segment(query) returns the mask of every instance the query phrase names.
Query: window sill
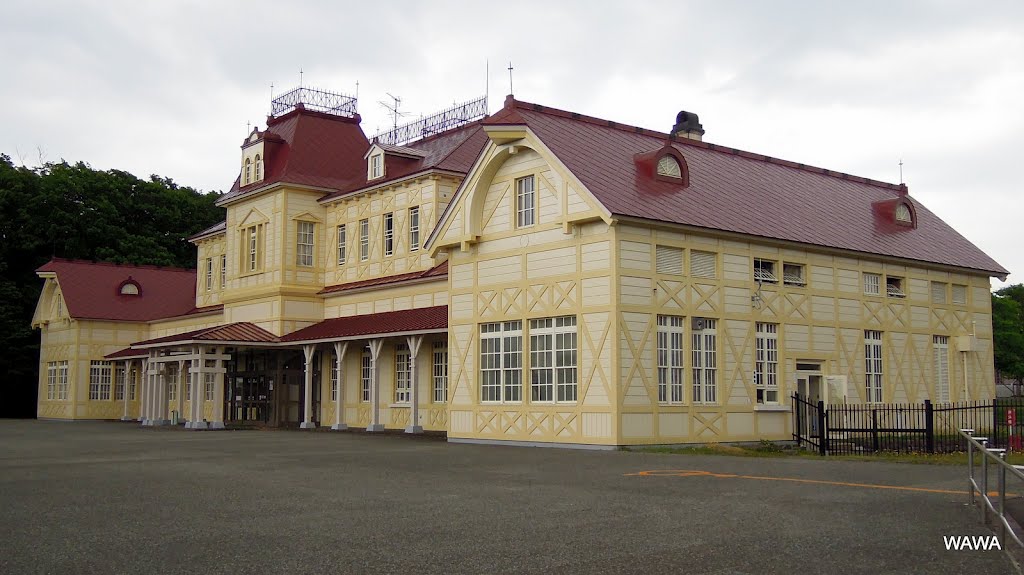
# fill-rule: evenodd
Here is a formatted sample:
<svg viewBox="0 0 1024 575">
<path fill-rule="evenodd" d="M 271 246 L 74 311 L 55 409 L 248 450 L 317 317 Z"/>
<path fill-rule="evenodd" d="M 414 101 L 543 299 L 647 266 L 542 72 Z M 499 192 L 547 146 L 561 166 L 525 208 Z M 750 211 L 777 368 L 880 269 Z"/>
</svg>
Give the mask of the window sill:
<svg viewBox="0 0 1024 575">
<path fill-rule="evenodd" d="M 387 406 L 389 408 L 411 408 L 413 403 L 409 402 L 395 402 L 397 403 L 392 403 Z"/>
<path fill-rule="evenodd" d="M 791 411 L 789 406 L 784 405 L 770 404 L 756 404 L 754 410 L 758 412 L 787 412 Z"/>
</svg>

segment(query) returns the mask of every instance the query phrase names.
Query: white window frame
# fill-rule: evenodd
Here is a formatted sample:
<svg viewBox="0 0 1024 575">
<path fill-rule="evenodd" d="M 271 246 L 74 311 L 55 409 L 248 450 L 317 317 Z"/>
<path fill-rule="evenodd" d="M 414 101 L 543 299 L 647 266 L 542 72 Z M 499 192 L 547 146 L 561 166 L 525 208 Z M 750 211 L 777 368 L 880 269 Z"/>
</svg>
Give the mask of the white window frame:
<svg viewBox="0 0 1024 575">
<path fill-rule="evenodd" d="M 58 362 L 47 362 L 47 400 L 55 400 L 57 397 L 57 384 Z"/>
<path fill-rule="evenodd" d="M 57 362 L 58 373 L 57 386 L 57 400 L 67 400 L 69 396 L 69 368 L 67 360 L 62 360 Z"/>
<path fill-rule="evenodd" d="M 361 357 L 360 371 L 361 397 L 361 402 L 371 402 L 372 371 L 372 359 L 369 347 L 364 347 Z"/>
<path fill-rule="evenodd" d="M 778 279 L 775 273 L 777 261 L 759 258 L 754 258 L 753 263 L 753 273 L 754 281 L 760 283 L 778 283 Z"/>
<path fill-rule="evenodd" d="M 680 405 L 685 404 L 685 337 L 684 324 L 686 319 L 682 316 L 664 315 L 657 315 L 657 366 L 658 398 L 659 404 Z"/>
<path fill-rule="evenodd" d="M 346 264 L 347 258 L 347 231 L 345 223 L 337 226 L 337 265 L 341 266 Z"/>
<path fill-rule="evenodd" d="M 395 369 L 394 382 L 394 403 L 407 404 L 411 403 L 411 358 L 410 351 L 407 345 L 403 343 L 399 343 L 394 346 L 394 365 Z"/>
<path fill-rule="evenodd" d="M 315 235 L 315 226 L 314 222 L 304 221 L 297 221 L 296 234 L 296 265 L 302 267 L 311 267 L 314 265 Z"/>
<path fill-rule="evenodd" d="M 330 373 L 330 393 L 331 401 L 337 401 L 338 387 L 339 382 L 338 375 L 338 362 L 339 360 L 336 356 L 332 358 L 332 363 Z"/>
<path fill-rule="evenodd" d="M 214 390 L 215 386 L 215 380 L 216 374 L 211 372 L 204 372 L 204 401 L 213 401 L 215 394 Z"/>
<path fill-rule="evenodd" d="M 227 255 L 222 253 L 221 258 L 221 267 L 220 282 L 220 286 L 223 290 L 226 286 L 227 268 Z"/>
<path fill-rule="evenodd" d="M 881 275 L 876 273 L 864 272 L 863 275 L 863 292 L 867 295 L 881 295 Z"/>
<path fill-rule="evenodd" d="M 255 167 L 254 177 L 254 181 L 258 181 L 262 180 L 262 171 L 263 163 L 262 158 L 260 154 L 256 154 L 254 163 Z"/>
<path fill-rule="evenodd" d="M 420 246 L 420 221 L 419 206 L 409 207 L 408 217 L 409 235 L 409 251 L 417 251 Z"/>
<path fill-rule="evenodd" d="M 530 361 L 531 403 L 576 403 L 578 399 L 578 341 L 576 316 L 572 315 L 530 320 Z"/>
<path fill-rule="evenodd" d="M 716 320 L 710 319 L 705 319 L 705 329 L 693 331 L 691 339 L 691 353 L 693 401 L 696 404 L 717 404 L 717 341 Z"/>
<path fill-rule="evenodd" d="M 682 179 L 682 172 L 680 163 L 676 158 L 670 155 L 664 155 L 659 159 L 656 171 L 657 175 L 671 178 Z"/>
<path fill-rule="evenodd" d="M 192 394 L 193 376 L 191 369 L 192 362 L 190 361 L 186 363 L 186 369 L 188 369 L 185 380 L 186 380 L 186 390 L 185 397 L 191 401 Z"/>
<path fill-rule="evenodd" d="M 904 278 L 893 276 L 886 276 L 885 280 L 886 282 L 886 293 L 887 297 L 898 298 L 905 298 L 907 293 L 903 290 L 904 282 Z"/>
<path fill-rule="evenodd" d="M 137 372 L 134 368 L 129 370 L 127 375 L 126 375 L 129 394 L 129 401 L 136 401 L 136 382 Z"/>
<path fill-rule="evenodd" d="M 209 256 L 206 260 L 206 291 L 212 291 L 213 287 L 213 258 Z"/>
<path fill-rule="evenodd" d="M 950 381 L 949 336 L 933 335 L 933 359 L 935 378 L 935 401 L 938 403 L 949 403 L 951 400 Z"/>
<path fill-rule="evenodd" d="M 383 253 L 385 257 L 391 257 L 394 253 L 394 217 L 393 212 L 383 214 Z"/>
<path fill-rule="evenodd" d="M 433 367 L 432 371 L 433 377 L 433 403 L 447 403 L 448 379 L 448 345 L 447 341 L 435 341 L 433 344 Z"/>
<path fill-rule="evenodd" d="M 523 371 L 522 321 L 511 321 L 480 324 L 480 391 L 481 403 L 522 403 Z"/>
<path fill-rule="evenodd" d="M 783 262 L 782 266 L 783 270 L 783 283 L 788 286 L 803 287 L 807 286 L 806 271 L 806 265 L 798 263 Z"/>
<path fill-rule="evenodd" d="M 533 226 L 536 222 L 536 200 L 535 179 L 534 175 L 529 175 L 515 180 L 516 194 L 516 216 L 517 228 L 524 228 Z"/>
<path fill-rule="evenodd" d="M 370 175 L 370 179 L 376 179 L 384 176 L 384 169 L 383 154 L 378 153 L 370 156 L 370 167 L 369 171 Z"/>
<path fill-rule="evenodd" d="M 778 374 L 778 324 L 757 322 L 756 326 L 755 359 L 755 384 L 756 404 L 775 405 L 780 404 L 779 397 Z"/>
<path fill-rule="evenodd" d="M 249 226 L 246 230 L 246 234 L 248 249 L 248 272 L 255 272 L 259 270 L 259 225 L 255 225 L 253 226 Z"/>
<path fill-rule="evenodd" d="M 90 401 L 109 401 L 111 397 L 112 376 L 111 371 L 112 365 L 110 361 L 96 360 L 90 361 L 90 372 L 89 397 Z"/>
<path fill-rule="evenodd" d="M 117 367 L 115 366 L 113 370 L 114 380 L 114 401 L 123 401 L 125 397 L 126 387 L 126 367 Z"/>
<path fill-rule="evenodd" d="M 865 330 L 864 335 L 865 359 L 865 397 L 866 403 L 879 403 L 883 402 L 884 368 L 882 352 L 883 336 L 882 332 L 877 330 Z"/>
<path fill-rule="evenodd" d="M 252 182 L 251 175 L 251 158 L 246 158 L 244 166 L 244 176 L 243 185 L 247 185 Z"/>
<path fill-rule="evenodd" d="M 360 233 L 360 261 L 366 262 L 369 258 L 369 219 L 363 219 L 359 221 Z"/>
</svg>

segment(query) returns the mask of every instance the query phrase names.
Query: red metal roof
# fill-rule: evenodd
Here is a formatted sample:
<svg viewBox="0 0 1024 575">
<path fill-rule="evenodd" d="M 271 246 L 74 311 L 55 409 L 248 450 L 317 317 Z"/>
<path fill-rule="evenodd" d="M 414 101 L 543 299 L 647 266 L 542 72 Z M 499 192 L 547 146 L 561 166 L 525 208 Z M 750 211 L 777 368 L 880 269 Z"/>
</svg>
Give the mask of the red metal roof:
<svg viewBox="0 0 1024 575">
<path fill-rule="evenodd" d="M 318 294 L 326 294 L 333 293 L 366 287 L 385 285 L 403 282 L 423 278 L 442 277 L 447 275 L 448 265 L 447 260 L 427 270 L 395 275 L 328 286 L 321 290 Z"/>
<path fill-rule="evenodd" d="M 151 266 L 135 266 L 56 258 L 37 269 L 37 273 L 50 272 L 55 273 L 70 316 L 76 319 L 116 320 L 121 321 L 147 321 L 212 310 L 205 308 L 198 311 L 195 307 L 196 270 Z M 120 286 L 130 279 L 139 285 L 140 295 L 120 295 Z"/>
<path fill-rule="evenodd" d="M 249 322 L 236 322 L 223 325 L 200 329 L 173 335 L 132 343 L 133 348 L 163 344 L 179 343 L 195 341 L 266 343 L 275 343 L 280 339 L 272 333 Z"/>
<path fill-rule="evenodd" d="M 504 109 L 482 122 L 486 125 L 527 125 L 612 214 L 699 227 L 979 270 L 1001 276 L 1009 272 L 916 200 L 904 195 L 907 188 L 693 140 L 671 138 L 666 134 L 575 114 L 509 98 Z M 689 172 L 689 187 L 645 176 L 635 156 L 660 149 L 671 144 L 685 159 Z M 917 219 L 916 227 L 903 226 L 876 213 L 873 204 L 905 196 L 913 204 Z"/>
<path fill-rule="evenodd" d="M 226 220 L 216 224 L 189 237 L 188 240 L 192 241 L 209 236 L 217 235 L 226 231 Z"/>
<path fill-rule="evenodd" d="M 237 179 L 229 192 L 218 201 L 220 205 L 248 192 L 279 182 L 283 182 L 332 189 L 347 188 L 353 182 L 366 177 L 366 164 L 362 157 L 370 145 L 359 125 L 360 117 L 350 118 L 298 108 L 282 116 L 269 119 L 267 130 L 261 134 L 264 141 L 265 175 L 263 180 L 241 187 Z"/>
<path fill-rule="evenodd" d="M 365 336 L 430 331 L 442 331 L 447 329 L 448 321 L 447 305 L 430 307 L 328 319 L 288 334 L 280 338 L 281 343 L 288 343 L 334 339 L 355 338 Z"/>
<path fill-rule="evenodd" d="M 131 349 L 132 348 L 126 348 L 104 356 L 104 359 L 110 360 L 140 358 L 148 357 L 148 353 L 144 351 Z"/>
</svg>

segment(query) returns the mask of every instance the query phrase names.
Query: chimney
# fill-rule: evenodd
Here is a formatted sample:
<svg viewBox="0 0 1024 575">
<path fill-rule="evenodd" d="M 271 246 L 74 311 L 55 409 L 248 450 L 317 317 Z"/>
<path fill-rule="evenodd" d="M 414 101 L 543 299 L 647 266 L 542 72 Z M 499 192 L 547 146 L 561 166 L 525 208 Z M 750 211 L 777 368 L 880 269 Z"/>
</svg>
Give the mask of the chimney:
<svg viewBox="0 0 1024 575">
<path fill-rule="evenodd" d="M 672 135 L 678 138 L 686 138 L 701 141 L 702 137 L 705 132 L 700 123 L 697 114 L 685 111 L 680 111 L 677 115 L 676 122 L 671 131 Z"/>
</svg>

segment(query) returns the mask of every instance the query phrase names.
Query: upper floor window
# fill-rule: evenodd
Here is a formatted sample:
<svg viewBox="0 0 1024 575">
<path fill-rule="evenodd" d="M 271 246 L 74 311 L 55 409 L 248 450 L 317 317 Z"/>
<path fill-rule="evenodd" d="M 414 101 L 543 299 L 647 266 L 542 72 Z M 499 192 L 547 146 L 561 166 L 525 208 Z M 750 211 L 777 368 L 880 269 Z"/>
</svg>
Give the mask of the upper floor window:
<svg viewBox="0 0 1024 575">
<path fill-rule="evenodd" d="M 261 157 L 258 153 L 255 157 L 255 181 L 258 181 L 262 179 L 263 162 Z"/>
<path fill-rule="evenodd" d="M 665 155 L 658 161 L 657 168 L 657 175 L 673 178 L 681 178 L 682 176 L 680 164 L 675 158 L 670 155 Z"/>
<path fill-rule="evenodd" d="M 300 221 L 297 224 L 297 235 L 296 264 L 299 266 L 309 267 L 313 265 L 314 255 L 314 223 L 310 222 Z"/>
<path fill-rule="evenodd" d="M 703 278 L 716 278 L 716 253 L 692 250 L 690 254 L 690 272 L 692 276 Z"/>
<path fill-rule="evenodd" d="M 346 263 L 347 240 L 346 225 L 342 224 L 342 225 L 337 226 L 337 262 L 339 266 Z"/>
<path fill-rule="evenodd" d="M 364 219 L 359 221 L 360 245 L 360 261 L 367 261 L 369 257 L 369 226 L 368 219 Z"/>
<path fill-rule="evenodd" d="M 775 274 L 775 262 L 773 261 L 760 259 L 754 259 L 753 266 L 754 278 L 756 282 L 763 283 L 777 283 L 778 280 Z"/>
<path fill-rule="evenodd" d="M 886 292 L 889 297 L 901 298 L 905 297 L 905 293 L 903 290 L 903 278 L 888 276 L 886 278 Z"/>
<path fill-rule="evenodd" d="M 880 295 L 881 276 L 878 274 L 864 272 L 863 277 L 864 293 L 868 295 Z"/>
<path fill-rule="evenodd" d="M 394 252 L 394 222 L 393 213 L 386 213 L 383 217 L 383 240 L 384 256 L 392 256 Z"/>
<path fill-rule="evenodd" d="M 227 255 L 221 255 L 221 262 L 220 283 L 221 289 L 225 288 L 226 284 L 227 270 Z"/>
<path fill-rule="evenodd" d="M 526 227 L 534 225 L 535 221 L 535 199 L 534 176 L 530 175 L 516 180 L 516 209 L 517 227 Z"/>
<path fill-rule="evenodd" d="M 415 251 L 419 249 L 420 241 L 419 206 L 409 208 L 409 212 L 408 216 L 409 220 L 409 247 L 410 251 Z"/>
<path fill-rule="evenodd" d="M 683 275 L 683 248 L 669 246 L 656 245 L 656 272 L 660 274 Z"/>
<path fill-rule="evenodd" d="M 947 304 L 947 283 L 942 282 L 931 281 L 931 300 L 933 304 Z"/>
<path fill-rule="evenodd" d="M 804 271 L 805 269 L 803 265 L 799 264 L 783 263 L 783 281 L 785 285 L 796 286 L 805 286 L 806 283 Z"/>
<path fill-rule="evenodd" d="M 213 288 L 213 274 L 214 276 L 213 267 L 213 257 L 209 258 L 206 258 L 205 267 L 206 274 L 206 278 L 205 282 L 207 291 L 211 291 Z"/>
<path fill-rule="evenodd" d="M 952 303 L 962 305 L 967 303 L 967 285 L 953 284 L 951 289 L 952 297 Z"/>
<path fill-rule="evenodd" d="M 130 278 L 121 284 L 119 291 L 121 295 L 140 295 L 140 288 L 139 284 Z M 58 317 L 61 313 L 61 301 L 58 293 Z"/>
<path fill-rule="evenodd" d="M 244 174 L 243 185 L 247 185 L 251 183 L 251 175 L 252 165 L 251 159 L 247 158 L 244 165 Z"/>
<path fill-rule="evenodd" d="M 260 269 L 262 262 L 262 252 L 261 248 L 263 237 L 263 223 L 246 227 L 242 232 L 242 244 L 244 248 L 242 252 L 243 256 L 241 261 L 242 265 L 242 269 L 246 272 L 255 272 Z"/>
<path fill-rule="evenodd" d="M 55 292 L 56 306 L 56 317 L 63 317 L 63 301 L 60 292 Z M 125 295 L 124 287 L 123 285 L 121 293 Z M 138 290 L 136 286 L 136 294 Z"/>
<path fill-rule="evenodd" d="M 382 177 L 384 175 L 383 162 L 383 154 L 375 154 L 370 157 L 370 179 L 374 179 Z"/>
</svg>

